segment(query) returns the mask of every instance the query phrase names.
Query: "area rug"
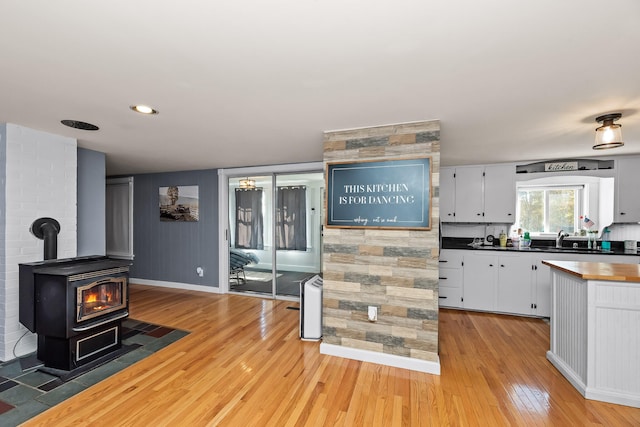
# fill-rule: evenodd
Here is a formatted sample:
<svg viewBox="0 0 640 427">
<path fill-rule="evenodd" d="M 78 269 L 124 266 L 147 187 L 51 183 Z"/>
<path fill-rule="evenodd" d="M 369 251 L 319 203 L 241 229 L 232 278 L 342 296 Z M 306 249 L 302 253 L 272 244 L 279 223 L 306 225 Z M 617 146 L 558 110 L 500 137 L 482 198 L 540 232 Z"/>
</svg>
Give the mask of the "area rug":
<svg viewBox="0 0 640 427">
<path fill-rule="evenodd" d="M 255 271 L 245 270 L 245 275 L 246 281 L 268 282 L 272 281 L 273 277 L 272 273 L 267 272 Z M 283 275 L 278 273 L 275 277 L 280 277 Z"/>
<path fill-rule="evenodd" d="M 68 376 L 57 376 L 38 370 L 44 366 L 33 353 L 8 362 L 0 363 L 0 427 L 16 426 L 135 363 L 188 335 L 188 332 L 138 321 L 133 319 L 126 319 L 122 325 L 122 351 L 120 356 L 81 374 Z"/>
</svg>

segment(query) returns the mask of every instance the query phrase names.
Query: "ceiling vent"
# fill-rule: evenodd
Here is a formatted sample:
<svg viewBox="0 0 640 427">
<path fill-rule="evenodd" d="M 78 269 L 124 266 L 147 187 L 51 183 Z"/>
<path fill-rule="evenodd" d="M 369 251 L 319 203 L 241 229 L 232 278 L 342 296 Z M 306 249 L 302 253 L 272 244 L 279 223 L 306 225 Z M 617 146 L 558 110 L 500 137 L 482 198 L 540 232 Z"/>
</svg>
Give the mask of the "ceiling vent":
<svg viewBox="0 0 640 427">
<path fill-rule="evenodd" d="M 66 126 L 77 129 L 91 131 L 95 131 L 99 130 L 99 127 L 95 125 L 86 122 L 64 119 L 66 120 L 61 120 L 61 123 Z"/>
</svg>

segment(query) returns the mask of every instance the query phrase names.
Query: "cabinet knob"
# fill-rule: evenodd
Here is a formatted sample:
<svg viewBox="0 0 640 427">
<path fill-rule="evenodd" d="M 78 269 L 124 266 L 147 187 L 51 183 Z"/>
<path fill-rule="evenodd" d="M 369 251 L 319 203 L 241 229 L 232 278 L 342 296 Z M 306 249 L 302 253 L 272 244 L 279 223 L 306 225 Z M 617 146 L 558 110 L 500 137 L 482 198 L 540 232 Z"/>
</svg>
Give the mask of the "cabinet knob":
<svg viewBox="0 0 640 427">
<path fill-rule="evenodd" d="M 439 296 L 439 299 L 447 299 L 447 297 L 445 296 Z"/>
<path fill-rule="evenodd" d="M 512 213 L 509 213 L 506 215 L 511 216 L 512 216 Z"/>
<path fill-rule="evenodd" d="M 626 215 L 626 213 L 624 212 L 620 212 L 620 215 Z"/>
<path fill-rule="evenodd" d="M 439 260 L 440 263 L 446 263 L 449 261 L 445 260 Z"/>
<path fill-rule="evenodd" d="M 490 267 L 493 267 L 493 264 L 489 264 Z"/>
<path fill-rule="evenodd" d="M 445 277 L 439 277 L 440 280 L 447 280 L 447 278 Z"/>
<path fill-rule="evenodd" d="M 501 267 L 505 267 L 502 263 L 500 266 Z"/>
</svg>

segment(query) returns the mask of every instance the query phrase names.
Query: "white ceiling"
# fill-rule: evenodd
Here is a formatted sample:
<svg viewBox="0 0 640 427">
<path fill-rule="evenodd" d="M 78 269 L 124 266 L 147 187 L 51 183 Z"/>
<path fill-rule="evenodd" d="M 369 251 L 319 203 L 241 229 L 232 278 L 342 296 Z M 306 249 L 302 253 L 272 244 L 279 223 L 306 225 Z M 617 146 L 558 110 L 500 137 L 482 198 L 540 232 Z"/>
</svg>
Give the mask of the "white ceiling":
<svg viewBox="0 0 640 427">
<path fill-rule="evenodd" d="M 108 174 L 121 174 L 322 161 L 322 131 L 435 119 L 441 120 L 441 164 L 454 165 L 640 153 L 640 2 L 636 0 L 540 0 L 534 1 L 478 0 L 276 0 L 268 2 L 253 0 L 117 0 L 108 2 L 32 0 L 0 0 L 0 120 L 78 139 L 79 146 L 106 153 Z M 621 111 L 625 147 L 607 152 L 592 151 L 596 115 Z M 85 121 L 101 127 L 96 133 L 61 126 L 62 119 Z M 146 103 L 161 111 L 157 116 L 141 116 L 128 109 L 134 103 Z"/>
</svg>

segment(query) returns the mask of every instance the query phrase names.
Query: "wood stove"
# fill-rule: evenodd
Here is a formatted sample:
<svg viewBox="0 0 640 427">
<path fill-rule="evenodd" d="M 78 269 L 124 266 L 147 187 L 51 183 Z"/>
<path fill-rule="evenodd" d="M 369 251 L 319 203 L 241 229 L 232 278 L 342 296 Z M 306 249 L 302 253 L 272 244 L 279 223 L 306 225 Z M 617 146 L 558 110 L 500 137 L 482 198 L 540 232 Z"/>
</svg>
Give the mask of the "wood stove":
<svg viewBox="0 0 640 427">
<path fill-rule="evenodd" d="M 50 260 L 20 265 L 20 322 L 31 331 L 38 333 L 38 346 L 37 357 L 49 368 L 71 371 L 121 348 L 121 321 L 128 316 L 129 291 L 128 286 L 128 272 L 131 261 L 112 259 L 107 257 L 95 256 Z"/>
</svg>

